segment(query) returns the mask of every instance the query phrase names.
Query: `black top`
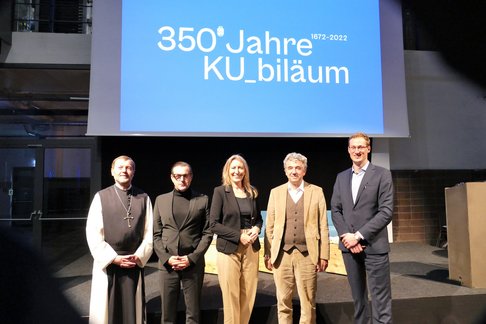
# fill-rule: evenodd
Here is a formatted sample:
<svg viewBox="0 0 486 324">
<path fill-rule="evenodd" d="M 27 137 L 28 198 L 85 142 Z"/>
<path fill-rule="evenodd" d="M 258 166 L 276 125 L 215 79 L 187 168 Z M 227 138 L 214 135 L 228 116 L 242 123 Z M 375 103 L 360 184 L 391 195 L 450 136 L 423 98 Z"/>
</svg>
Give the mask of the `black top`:
<svg viewBox="0 0 486 324">
<path fill-rule="evenodd" d="M 249 197 L 243 198 L 236 197 L 237 201 L 240 211 L 240 228 L 243 229 L 249 229 L 252 227 L 251 220 L 251 214 L 252 210 L 251 201 Z"/>
<path fill-rule="evenodd" d="M 190 201 L 192 194 L 190 189 L 182 192 L 175 190 L 173 196 L 172 209 L 175 222 L 180 227 L 183 223 L 188 214 Z"/>
</svg>

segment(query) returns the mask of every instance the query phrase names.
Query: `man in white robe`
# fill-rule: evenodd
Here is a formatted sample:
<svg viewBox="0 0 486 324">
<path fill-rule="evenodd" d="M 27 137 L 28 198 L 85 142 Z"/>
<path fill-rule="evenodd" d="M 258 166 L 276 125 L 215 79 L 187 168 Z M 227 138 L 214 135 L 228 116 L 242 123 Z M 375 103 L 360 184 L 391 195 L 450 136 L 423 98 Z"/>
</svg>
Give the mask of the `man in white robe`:
<svg viewBox="0 0 486 324">
<path fill-rule="evenodd" d="M 90 304 L 90 324 L 141 324 L 146 322 L 143 269 L 152 254 L 153 242 L 152 236 L 153 228 L 153 217 L 151 201 L 147 194 L 132 185 L 132 181 L 135 171 L 135 162 L 127 156 L 120 156 L 113 161 L 111 171 L 115 184 L 98 192 L 95 196 L 90 207 L 86 228 L 87 242 L 94 260 Z"/>
</svg>

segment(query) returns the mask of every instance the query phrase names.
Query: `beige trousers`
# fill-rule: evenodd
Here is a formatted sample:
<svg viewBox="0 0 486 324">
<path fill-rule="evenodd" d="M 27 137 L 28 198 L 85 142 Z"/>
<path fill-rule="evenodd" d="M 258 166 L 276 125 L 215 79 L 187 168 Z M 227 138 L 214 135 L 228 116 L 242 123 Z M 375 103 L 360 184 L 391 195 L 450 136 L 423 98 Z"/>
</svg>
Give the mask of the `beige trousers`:
<svg viewBox="0 0 486 324">
<path fill-rule="evenodd" d="M 316 323 L 316 306 L 315 302 L 316 296 L 317 279 L 316 266 L 310 261 L 310 257 L 301 253 L 298 249 L 294 248 L 288 253 L 283 251 L 279 262 L 273 267 L 273 272 L 276 289 L 278 320 L 279 324 L 293 324 L 292 311 L 292 298 L 296 287 L 297 288 L 301 309 L 300 324 L 312 324 Z"/>
<path fill-rule="evenodd" d="M 251 245 L 246 247 L 240 243 L 236 252 L 229 255 L 219 252 L 217 258 L 218 278 L 222 294 L 224 318 L 224 323 L 231 324 L 245 324 L 249 323 L 252 310 L 255 301 L 258 279 L 258 275 L 259 255 L 258 251 L 254 251 Z"/>
</svg>

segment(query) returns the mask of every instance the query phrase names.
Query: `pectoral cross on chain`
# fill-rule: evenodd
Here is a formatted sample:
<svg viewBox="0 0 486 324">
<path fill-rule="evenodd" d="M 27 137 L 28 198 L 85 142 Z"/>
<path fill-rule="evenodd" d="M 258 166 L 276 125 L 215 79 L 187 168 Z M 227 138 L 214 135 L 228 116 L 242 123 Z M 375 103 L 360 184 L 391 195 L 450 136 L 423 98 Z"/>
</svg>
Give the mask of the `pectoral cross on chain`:
<svg viewBox="0 0 486 324">
<path fill-rule="evenodd" d="M 126 216 L 125 218 L 124 216 L 124 220 L 127 220 L 127 224 L 130 229 L 131 227 L 131 220 L 135 219 L 133 218 L 135 217 L 132 217 L 130 212 L 128 212 Z"/>
</svg>

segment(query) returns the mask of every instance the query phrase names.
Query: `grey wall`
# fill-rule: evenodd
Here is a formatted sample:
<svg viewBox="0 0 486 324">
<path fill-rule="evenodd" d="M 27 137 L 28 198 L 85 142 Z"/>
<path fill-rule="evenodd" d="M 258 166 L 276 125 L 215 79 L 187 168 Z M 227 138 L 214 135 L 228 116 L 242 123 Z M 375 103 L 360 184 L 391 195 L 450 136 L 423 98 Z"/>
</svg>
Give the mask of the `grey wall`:
<svg viewBox="0 0 486 324">
<path fill-rule="evenodd" d="M 425 51 L 405 51 L 405 60 L 407 97 L 410 131 L 410 138 L 400 139 L 389 139 L 390 166 L 392 170 L 453 169 L 486 169 L 486 90 L 480 88 L 457 74 L 443 62 L 439 54 Z"/>
<path fill-rule="evenodd" d="M 12 46 L 4 45 L 0 54 L 0 63 L 6 63 L 35 64 L 90 64 L 91 54 L 91 35 L 81 34 L 40 33 L 24 32 L 12 32 Z"/>
</svg>

